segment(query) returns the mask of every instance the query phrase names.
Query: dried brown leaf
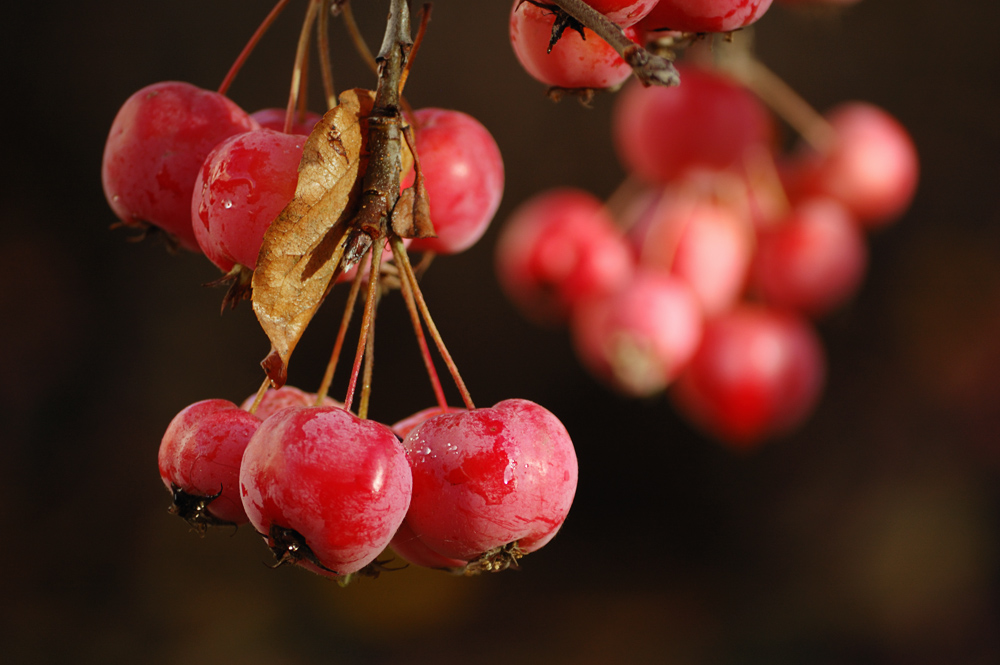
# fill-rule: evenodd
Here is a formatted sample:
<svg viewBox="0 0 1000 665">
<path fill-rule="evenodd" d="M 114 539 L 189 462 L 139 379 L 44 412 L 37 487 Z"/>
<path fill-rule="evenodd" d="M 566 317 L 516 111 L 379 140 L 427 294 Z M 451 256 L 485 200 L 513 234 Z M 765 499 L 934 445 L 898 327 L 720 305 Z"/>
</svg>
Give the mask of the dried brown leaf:
<svg viewBox="0 0 1000 665">
<path fill-rule="evenodd" d="M 272 350 L 264 364 L 270 378 L 277 386 L 284 383 L 289 357 L 327 293 L 336 274 L 348 235 L 366 165 L 367 119 L 374 103 L 374 93 L 366 90 L 348 90 L 341 94 L 339 105 L 327 113 L 317 125 L 305 143 L 295 196 L 271 225 L 264 237 L 252 283 L 252 304 L 257 318 L 272 344 Z"/>
</svg>

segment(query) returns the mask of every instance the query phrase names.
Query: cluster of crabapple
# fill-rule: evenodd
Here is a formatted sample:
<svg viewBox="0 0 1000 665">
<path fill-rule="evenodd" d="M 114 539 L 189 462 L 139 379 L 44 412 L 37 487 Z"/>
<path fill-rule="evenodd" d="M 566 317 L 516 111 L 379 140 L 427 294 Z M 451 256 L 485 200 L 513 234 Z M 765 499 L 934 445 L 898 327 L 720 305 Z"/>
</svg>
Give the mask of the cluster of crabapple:
<svg viewBox="0 0 1000 665">
<path fill-rule="evenodd" d="M 357 357 L 345 404 L 328 397 L 326 384 L 315 395 L 275 381 L 270 374 L 261 389 L 239 405 L 220 398 L 191 403 L 173 418 L 161 441 L 158 458 L 160 477 L 172 495 L 172 511 L 200 532 L 211 526 L 251 524 L 263 537 L 279 564 L 290 563 L 342 581 L 381 570 L 380 554 L 389 547 L 411 564 L 467 573 L 503 570 L 552 540 L 566 518 L 576 490 L 578 471 L 573 443 L 561 422 L 542 406 L 524 399 L 506 399 L 489 408 L 475 408 L 441 345 L 465 402 L 465 408 L 448 407 L 423 338 L 413 293 L 419 291 L 415 277 L 402 283 L 438 403 L 391 426 L 367 418 L 366 392 L 356 413 L 351 408 L 362 353 Z M 266 109 L 249 115 L 220 91 L 205 90 L 184 82 L 169 81 L 147 86 L 130 97 L 114 119 L 104 152 L 101 177 L 108 202 L 123 225 L 161 233 L 174 246 L 201 252 L 233 283 L 227 302 L 249 297 L 267 231 L 298 195 L 305 148 L 322 118 L 290 100 L 288 110 Z M 504 180 L 503 161 L 492 135 L 474 118 L 455 110 L 425 108 L 405 113 L 412 135 L 406 144 L 415 161 L 410 173 L 394 172 L 402 193 L 418 180 L 436 233 L 393 245 L 394 250 L 430 255 L 463 252 L 482 236 L 499 206 Z M 395 284 L 376 273 L 370 277 L 363 331 L 372 325 L 373 292 Z M 331 10 L 330 2 L 310 0 L 310 15 Z M 330 277 L 342 280 L 357 272 L 340 263 Z M 380 69 L 379 85 L 403 86 Z M 366 349 L 371 339 L 364 331 L 358 349 Z M 434 328 L 427 312 L 420 309 L 428 328 Z M 388 244 L 390 237 L 384 229 L 378 240 Z M 340 139 L 323 133 L 324 143 Z M 285 5 L 280 1 L 268 21 Z M 397 0 L 393 13 L 405 9 Z"/>
<path fill-rule="evenodd" d="M 183 82 L 168 81 L 150 85 L 133 94 L 116 115 L 105 149 L 101 175 L 106 197 L 123 225 L 161 232 L 174 244 L 202 253 L 225 273 L 253 273 L 265 231 L 295 195 L 305 140 L 321 116 L 311 113 L 303 114 L 284 132 L 286 111 L 268 108 L 249 115 L 225 95 Z M 437 237 L 416 239 L 411 249 L 448 255 L 466 250 L 483 235 L 498 208 L 503 188 L 503 165 L 499 150 L 487 129 L 471 116 L 456 110 L 425 108 L 412 113 L 416 150 L 420 156 Z"/>
<path fill-rule="evenodd" d="M 525 399 L 510 399 L 479 410 L 429 408 L 391 426 L 358 417 L 334 401 L 287 386 L 267 392 L 252 413 L 254 394 L 240 406 L 222 399 L 203 400 L 186 407 L 171 421 L 160 446 L 159 465 L 161 478 L 173 495 L 173 511 L 195 527 L 251 523 L 264 537 L 279 563 L 295 563 L 324 576 L 343 577 L 358 573 L 378 573 L 378 556 L 389 546 L 404 560 L 417 565 L 468 573 L 502 570 L 550 541 L 560 528 L 572 503 L 577 481 L 577 464 L 573 445 L 565 428 L 547 409 Z"/>
<path fill-rule="evenodd" d="M 606 203 L 587 191 L 565 188 L 542 192 L 511 212 L 496 248 L 496 271 L 507 295 L 531 320 L 568 326 L 581 363 L 617 391 L 641 398 L 667 390 L 676 409 L 703 431 L 736 448 L 748 448 L 794 429 L 813 411 L 825 379 L 824 351 L 812 324 L 842 305 L 858 288 L 868 263 L 865 233 L 897 219 L 911 202 L 918 176 L 918 160 L 912 140 L 900 123 L 884 110 L 863 102 L 844 103 L 823 117 L 812 117 L 811 140 L 786 153 L 776 148 L 776 120 L 752 90 L 719 68 L 685 61 L 676 63 L 681 82 L 677 87 L 645 87 L 635 80 L 625 85 L 615 100 L 612 140 L 630 178 Z M 551 27 L 554 19 L 534 5 L 516 3 L 511 25 L 511 40 L 528 71 L 550 85 L 563 85 L 569 80 L 540 77 L 524 55 L 525 26 L 534 15 Z M 661 1 L 643 20 L 648 27 L 665 25 L 655 12 L 688 3 Z M 594 68 L 577 68 L 566 61 L 558 70 L 581 73 L 589 86 L 608 79 L 588 79 Z"/>
</svg>

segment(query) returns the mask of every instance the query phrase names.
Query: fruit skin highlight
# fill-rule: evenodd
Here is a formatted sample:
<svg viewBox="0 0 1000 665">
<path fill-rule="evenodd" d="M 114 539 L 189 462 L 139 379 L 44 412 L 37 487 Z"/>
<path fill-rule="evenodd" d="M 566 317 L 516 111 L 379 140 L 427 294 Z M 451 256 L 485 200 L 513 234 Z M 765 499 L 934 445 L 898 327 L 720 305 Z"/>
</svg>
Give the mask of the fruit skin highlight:
<svg viewBox="0 0 1000 665">
<path fill-rule="evenodd" d="M 406 521 L 413 534 L 428 550 L 448 559 L 472 561 L 499 548 L 515 545 L 519 554 L 537 550 L 554 537 L 568 513 L 576 490 L 578 471 L 576 453 L 566 429 L 553 414 L 532 401 L 511 398 L 490 407 L 444 414 L 430 418 L 413 429 L 402 442 L 413 473 L 413 495 Z"/>
<path fill-rule="evenodd" d="M 412 481 L 404 450 L 390 428 L 374 421 L 360 418 L 337 406 L 325 407 L 289 407 L 272 414 L 249 441 L 240 470 L 240 494 L 251 523 L 263 535 L 280 563 L 291 562 L 325 576 L 342 576 L 359 571 L 375 560 L 399 527 L 410 503 Z"/>
</svg>

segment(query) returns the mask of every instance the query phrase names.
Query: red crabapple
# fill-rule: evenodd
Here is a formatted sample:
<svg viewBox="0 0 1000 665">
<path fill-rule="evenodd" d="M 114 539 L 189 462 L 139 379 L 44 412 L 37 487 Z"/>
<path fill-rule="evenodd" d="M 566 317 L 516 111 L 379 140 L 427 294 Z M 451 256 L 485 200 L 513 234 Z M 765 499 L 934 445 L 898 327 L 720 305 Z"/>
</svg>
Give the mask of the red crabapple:
<svg viewBox="0 0 1000 665">
<path fill-rule="evenodd" d="M 849 102 L 841 105 L 826 115 L 834 131 L 834 143 L 823 154 L 804 146 L 790 166 L 788 186 L 793 197 L 814 196 L 827 196 L 842 202 L 867 228 L 883 225 L 899 217 L 910 204 L 917 186 L 919 167 L 916 149 L 906 129 L 892 116 L 878 107 L 862 102 Z"/>
<path fill-rule="evenodd" d="M 640 265 L 666 270 L 686 282 L 697 297 L 706 316 L 713 316 L 730 307 L 743 291 L 754 251 L 755 236 L 751 221 L 739 215 L 731 208 L 706 198 L 679 193 L 674 195 L 666 194 L 654 211 L 646 229 L 640 257 Z"/>
<path fill-rule="evenodd" d="M 411 245 L 414 250 L 451 254 L 463 251 L 475 243 L 484 234 L 500 203 L 504 184 L 504 168 L 500 151 L 488 130 L 474 118 L 459 111 L 431 108 L 414 111 L 413 118 L 416 149 L 425 181 L 431 218 L 437 237 L 415 239 Z"/>
<path fill-rule="evenodd" d="M 298 179 L 298 167 L 302 157 L 305 136 L 295 134 L 286 134 L 268 129 L 261 129 L 233 136 L 223 141 L 208 155 L 197 175 L 189 210 L 196 239 L 207 257 L 224 272 L 229 272 L 237 263 L 253 271 L 266 230 L 294 196 Z"/>
<path fill-rule="evenodd" d="M 584 2 L 620 26 L 625 27 L 636 24 L 649 13 L 657 3 L 657 0 L 584 0 Z"/>
<path fill-rule="evenodd" d="M 425 421 L 435 416 L 445 413 L 454 413 L 466 410 L 464 409 L 450 406 L 443 410 L 440 406 L 432 406 L 417 412 L 389 426 L 400 440 L 404 440 L 410 432 Z"/>
<path fill-rule="evenodd" d="M 675 31 L 703 33 L 710 32 L 728 32 L 745 27 L 759 20 L 771 5 L 772 0 L 660 0 L 647 17 L 646 24 L 651 28 L 668 28 Z"/>
<path fill-rule="evenodd" d="M 238 491 L 239 468 L 243 453 L 251 436 L 260 424 L 260 419 L 226 400 L 211 399 L 195 403 L 185 408 L 173 418 L 164 435 L 159 449 L 158 462 L 161 478 L 173 495 L 174 504 L 170 510 L 201 530 L 207 525 L 245 523 L 247 519 Z"/>
<path fill-rule="evenodd" d="M 385 548 L 402 521 L 409 505 L 412 481 L 406 457 L 398 439 L 387 426 L 358 417 L 339 407 L 289 407 L 272 414 L 260 427 L 247 445 L 240 471 L 240 492 L 250 522 L 264 537 L 280 563 L 293 563 L 323 575 L 340 576 L 363 570 Z"/>
<path fill-rule="evenodd" d="M 568 514 L 575 493 L 578 471 L 574 447 L 564 426 L 547 409 L 527 400 L 510 398 L 491 407 L 443 414 L 430 418 L 411 431 L 403 443 L 413 474 L 413 497 L 405 520 L 415 537 L 430 550 L 445 558 L 473 562 L 472 569 L 496 570 L 506 567 L 521 555 L 535 551 L 553 538 Z"/>
<path fill-rule="evenodd" d="M 555 323 L 565 321 L 574 306 L 586 299 L 615 291 L 629 279 L 633 271 L 634 261 L 630 249 L 600 200 L 588 192 L 570 188 L 560 188 L 541 193 L 523 203 L 513 212 L 502 230 L 496 249 L 496 268 L 499 281 L 508 296 L 529 316 L 541 322 Z"/>
<path fill-rule="evenodd" d="M 428 547 L 417 537 L 405 519 L 391 540 L 390 545 L 397 555 L 406 561 L 412 564 L 430 568 L 453 570 L 464 569 L 468 561 L 445 557 L 435 552 Z M 450 407 L 444 410 L 439 406 L 434 406 L 422 410 L 393 424 L 390 429 L 402 440 L 414 429 L 430 418 L 446 413 L 453 413 L 466 410 Z"/>
<path fill-rule="evenodd" d="M 808 199 L 797 204 L 788 217 L 760 234 L 752 272 L 754 284 L 763 301 L 776 306 L 793 309 L 817 318 L 829 312 L 853 294 L 860 283 L 867 263 L 867 249 L 862 232 L 853 216 L 840 204 L 831 199 Z"/>
<path fill-rule="evenodd" d="M 747 89 L 719 73 L 688 65 L 677 64 L 682 83 L 676 87 L 643 86 L 637 81 L 625 87 L 616 100 L 613 117 L 614 143 L 621 161 L 627 169 L 648 182 L 661 183 L 672 181 L 691 169 L 724 169 L 741 166 L 749 151 L 770 145 L 774 131 L 771 115 Z"/>
<path fill-rule="evenodd" d="M 278 389 L 268 390 L 263 397 L 254 414 L 261 420 L 265 420 L 274 413 L 284 408 L 292 406 L 316 406 L 317 396 L 287 384 Z M 256 393 L 247 397 L 239 407 L 248 412 L 256 400 Z M 337 406 L 344 407 L 341 403 L 328 396 L 324 398 L 322 406 Z"/>
<path fill-rule="evenodd" d="M 618 292 L 582 303 L 574 314 L 571 327 L 578 356 L 593 373 L 624 393 L 632 396 L 643 397 L 662 391 L 683 370 L 698 347 L 702 329 L 702 314 L 698 300 L 686 283 L 666 273 L 646 270 L 637 272 L 633 280 Z"/>
<path fill-rule="evenodd" d="M 688 366 L 673 386 L 671 394 L 678 411 L 704 430 L 736 448 L 751 448 L 770 437 L 786 433 L 796 427 L 810 414 L 818 399 L 823 384 L 825 371 L 822 347 L 814 331 L 805 320 L 791 313 L 755 305 L 740 305 L 707 322 L 701 345 Z"/>
<path fill-rule="evenodd" d="M 154 226 L 169 234 L 184 248 L 198 250 L 191 223 L 190 206 L 196 176 L 209 152 L 220 142 L 232 135 L 259 128 L 257 122 L 225 96 L 182 82 L 162 82 L 145 87 L 128 98 L 114 119 L 103 153 L 102 178 L 105 195 L 113 211 L 126 226 Z"/>
<path fill-rule="evenodd" d="M 265 108 L 251 114 L 252 118 L 263 128 L 283 132 L 285 123 L 286 109 L 272 108 Z M 308 136 L 323 116 L 313 112 L 306 112 L 301 119 L 297 113 L 294 115 L 290 133 Z"/>
<path fill-rule="evenodd" d="M 521 0 L 514 0 L 509 27 L 509 35 L 516 57 L 529 74 L 546 85 L 572 89 L 596 89 L 613 88 L 624 82 L 632 73 L 631 66 L 620 57 L 615 49 L 587 28 L 583 28 L 586 39 L 574 30 L 566 30 L 550 51 L 549 46 L 552 29 L 556 16 L 552 11 Z M 625 35 L 638 43 L 638 33 L 632 28 L 626 28 Z"/>
</svg>

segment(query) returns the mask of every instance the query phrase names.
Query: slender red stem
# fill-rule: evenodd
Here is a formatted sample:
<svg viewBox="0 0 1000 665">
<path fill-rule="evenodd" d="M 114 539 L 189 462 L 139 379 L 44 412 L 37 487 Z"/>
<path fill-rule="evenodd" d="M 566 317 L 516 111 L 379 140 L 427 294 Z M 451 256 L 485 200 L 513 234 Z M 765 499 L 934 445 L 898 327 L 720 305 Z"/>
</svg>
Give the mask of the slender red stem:
<svg viewBox="0 0 1000 665">
<path fill-rule="evenodd" d="M 316 20 L 322 0 L 310 0 L 305 19 L 304 19 L 298 42 L 293 69 L 289 98 L 286 110 L 286 115 L 284 129 L 284 133 L 291 133 L 291 129 L 300 94 L 302 89 L 304 79 L 303 75 L 306 65 L 312 27 Z"/>
<path fill-rule="evenodd" d="M 410 282 L 405 275 L 401 275 L 400 284 L 402 292 L 420 350 L 430 382 L 438 404 L 443 411 L 447 409 L 447 400 L 429 349 L 420 319 L 420 315 L 415 302 Z"/>
<path fill-rule="evenodd" d="M 431 316 L 410 262 L 405 248 L 400 238 L 393 236 L 391 240 L 394 256 L 402 269 L 403 279 L 409 282 L 418 308 L 430 335 L 443 359 L 457 387 L 467 409 L 471 410 L 475 408 L 473 401 L 453 359 L 446 346 Z"/>
<path fill-rule="evenodd" d="M 257 393 L 253 403 L 249 409 L 249 413 L 254 414 L 257 410 L 271 384 L 270 378 L 265 378 Z"/>
<path fill-rule="evenodd" d="M 348 328 L 350 324 L 362 281 L 362 273 L 358 271 L 353 280 L 338 333 L 329 362 L 317 395 L 317 405 L 322 405 L 323 401 L 328 394 L 342 350 Z"/>
<path fill-rule="evenodd" d="M 406 61 L 405 66 L 400 78 L 399 91 L 402 93 L 415 57 L 424 37 L 430 17 L 432 7 L 430 3 L 426 3 L 422 6 L 421 13 L 420 23 L 415 37 Z"/>
<path fill-rule="evenodd" d="M 379 74 L 378 67 L 374 56 L 368 47 L 359 29 L 354 17 L 350 2 L 346 2 L 342 8 L 342 13 L 346 27 L 356 50 L 369 68 L 377 75 Z"/>
<path fill-rule="evenodd" d="M 330 58 L 329 35 L 329 21 L 331 0 L 323 0 L 317 25 L 317 47 L 319 58 L 321 74 L 326 99 L 327 109 L 333 109 L 337 104 L 337 100 Z"/>
<path fill-rule="evenodd" d="M 371 263 L 367 295 L 366 296 L 365 309 L 361 325 L 361 330 L 350 380 L 344 403 L 347 410 L 351 409 L 361 367 L 361 362 L 367 345 L 367 341 L 374 318 L 377 295 L 379 284 L 381 261 L 384 242 L 379 239 L 373 243 L 371 251 Z"/>
<path fill-rule="evenodd" d="M 260 40 L 273 23 L 288 4 L 290 0 L 279 0 L 254 33 L 237 58 L 234 62 L 223 81 L 218 88 L 218 93 L 222 95 L 226 94 L 236 76 Z"/>
<path fill-rule="evenodd" d="M 360 398 L 358 410 L 358 416 L 362 418 L 367 418 L 371 392 L 374 361 L 375 337 L 375 331 L 376 317 L 373 316 L 369 328 L 364 359 L 364 365 Z M 378 301 L 381 295 L 380 290 L 376 290 L 376 298 L 375 311 L 377 311 Z"/>
</svg>

